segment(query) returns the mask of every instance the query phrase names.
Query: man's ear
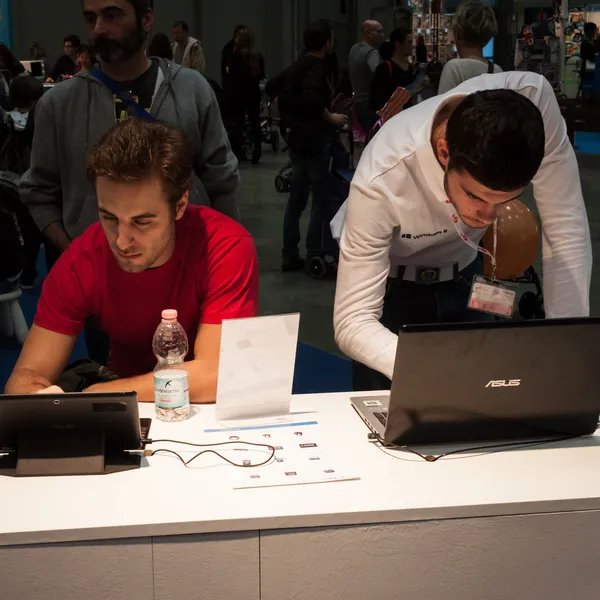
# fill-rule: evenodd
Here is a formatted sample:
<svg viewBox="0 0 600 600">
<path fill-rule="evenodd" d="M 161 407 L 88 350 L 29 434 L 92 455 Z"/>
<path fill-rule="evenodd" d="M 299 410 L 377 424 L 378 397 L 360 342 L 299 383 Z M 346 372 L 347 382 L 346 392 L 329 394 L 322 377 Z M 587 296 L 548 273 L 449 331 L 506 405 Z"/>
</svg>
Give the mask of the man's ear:
<svg viewBox="0 0 600 600">
<path fill-rule="evenodd" d="M 154 9 L 148 9 L 144 14 L 142 18 L 142 25 L 145 32 L 149 33 L 152 28 L 154 21 Z"/>
<path fill-rule="evenodd" d="M 448 147 L 447 143 L 445 139 L 440 138 L 437 142 L 437 156 L 439 161 L 445 170 L 447 169 L 449 161 L 449 154 Z"/>
<path fill-rule="evenodd" d="M 186 210 L 189 203 L 189 191 L 186 191 L 179 201 L 177 203 L 175 207 L 175 220 L 180 220 L 184 215 Z"/>
</svg>

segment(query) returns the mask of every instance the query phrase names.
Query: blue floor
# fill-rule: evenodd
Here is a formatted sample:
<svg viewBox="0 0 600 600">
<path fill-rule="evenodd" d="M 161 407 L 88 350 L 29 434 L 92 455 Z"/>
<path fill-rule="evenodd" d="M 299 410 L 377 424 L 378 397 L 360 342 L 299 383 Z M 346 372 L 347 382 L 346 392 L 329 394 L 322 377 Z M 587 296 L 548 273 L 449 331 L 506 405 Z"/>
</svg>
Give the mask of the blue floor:
<svg viewBox="0 0 600 600">
<path fill-rule="evenodd" d="M 300 343 L 297 352 L 293 392 L 297 394 L 320 393 L 351 390 L 351 365 L 349 361 L 337 356 L 308 345 Z M 20 352 L 20 347 L 15 339 L 0 339 L 0 390 L 3 390 Z M 42 278 L 46 273 L 44 256 L 42 250 L 38 263 L 38 272 L 41 274 L 34 289 L 23 293 L 20 303 L 27 322 L 30 326 L 34 317 L 41 289 Z M 87 356 L 86 348 L 83 336 L 79 336 L 71 360 L 76 360 Z"/>
<path fill-rule="evenodd" d="M 588 154 L 600 154 L 600 133 L 590 132 L 576 132 L 575 139 L 575 147 L 577 153 Z"/>
</svg>

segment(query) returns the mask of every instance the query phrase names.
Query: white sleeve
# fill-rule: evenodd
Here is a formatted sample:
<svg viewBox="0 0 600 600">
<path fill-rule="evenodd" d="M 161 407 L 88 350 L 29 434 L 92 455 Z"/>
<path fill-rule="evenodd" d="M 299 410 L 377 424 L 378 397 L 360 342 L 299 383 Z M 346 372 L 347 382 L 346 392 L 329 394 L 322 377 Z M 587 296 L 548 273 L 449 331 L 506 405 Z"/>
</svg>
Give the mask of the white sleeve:
<svg viewBox="0 0 600 600">
<path fill-rule="evenodd" d="M 438 90 L 438 95 L 444 94 L 458 86 L 462 82 L 458 66 L 455 59 L 447 62 L 443 69 L 440 79 Z"/>
<path fill-rule="evenodd" d="M 387 188 L 380 176 L 368 184 L 353 183 L 350 192 L 347 215 L 340 243 L 340 255 L 334 311 L 334 329 L 337 344 L 346 355 L 392 378 L 398 337 L 378 322 L 382 312 L 390 261 L 389 256 L 393 231 L 400 223 L 390 200 L 393 196 L 392 190 Z"/>
<path fill-rule="evenodd" d="M 592 263 L 592 252 L 588 220 L 582 194 L 577 161 L 567 134 L 566 124 L 561 114 L 554 92 L 546 79 L 540 76 L 541 85 L 537 87 L 537 105 L 544 119 L 546 140 L 544 159 L 533 181 L 535 200 L 542 220 L 543 283 L 546 314 L 548 318 L 589 316 L 589 297 Z"/>
</svg>

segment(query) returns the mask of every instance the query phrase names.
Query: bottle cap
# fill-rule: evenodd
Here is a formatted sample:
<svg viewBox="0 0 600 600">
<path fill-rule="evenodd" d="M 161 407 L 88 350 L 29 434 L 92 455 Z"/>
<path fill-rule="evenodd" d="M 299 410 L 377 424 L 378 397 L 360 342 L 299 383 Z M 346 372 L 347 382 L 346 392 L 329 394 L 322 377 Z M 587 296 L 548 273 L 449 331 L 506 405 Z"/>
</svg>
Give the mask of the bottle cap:
<svg viewBox="0 0 600 600">
<path fill-rule="evenodd" d="M 164 321 L 173 322 L 171 321 L 176 321 L 178 317 L 178 313 L 177 310 L 169 309 L 162 311 L 162 320 Z"/>
</svg>

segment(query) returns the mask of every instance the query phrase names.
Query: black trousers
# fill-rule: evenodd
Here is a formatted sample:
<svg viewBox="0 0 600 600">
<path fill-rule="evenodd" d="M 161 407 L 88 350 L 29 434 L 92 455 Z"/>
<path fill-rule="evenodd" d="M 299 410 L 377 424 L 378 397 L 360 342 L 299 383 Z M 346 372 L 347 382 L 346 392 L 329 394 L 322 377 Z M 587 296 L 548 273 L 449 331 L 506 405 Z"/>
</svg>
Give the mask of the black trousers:
<svg viewBox="0 0 600 600">
<path fill-rule="evenodd" d="M 431 284 L 419 284 L 398 279 L 389 279 L 380 323 L 397 335 L 402 325 L 411 324 L 449 323 L 483 321 L 494 319 L 490 315 L 469 309 L 467 305 L 470 294 L 473 277 L 483 272 L 483 261 L 479 256 L 473 263 L 461 271 L 456 280 Z M 391 381 L 384 375 L 360 363 L 353 361 L 353 386 L 355 391 L 387 390 L 391 388 Z"/>
</svg>

